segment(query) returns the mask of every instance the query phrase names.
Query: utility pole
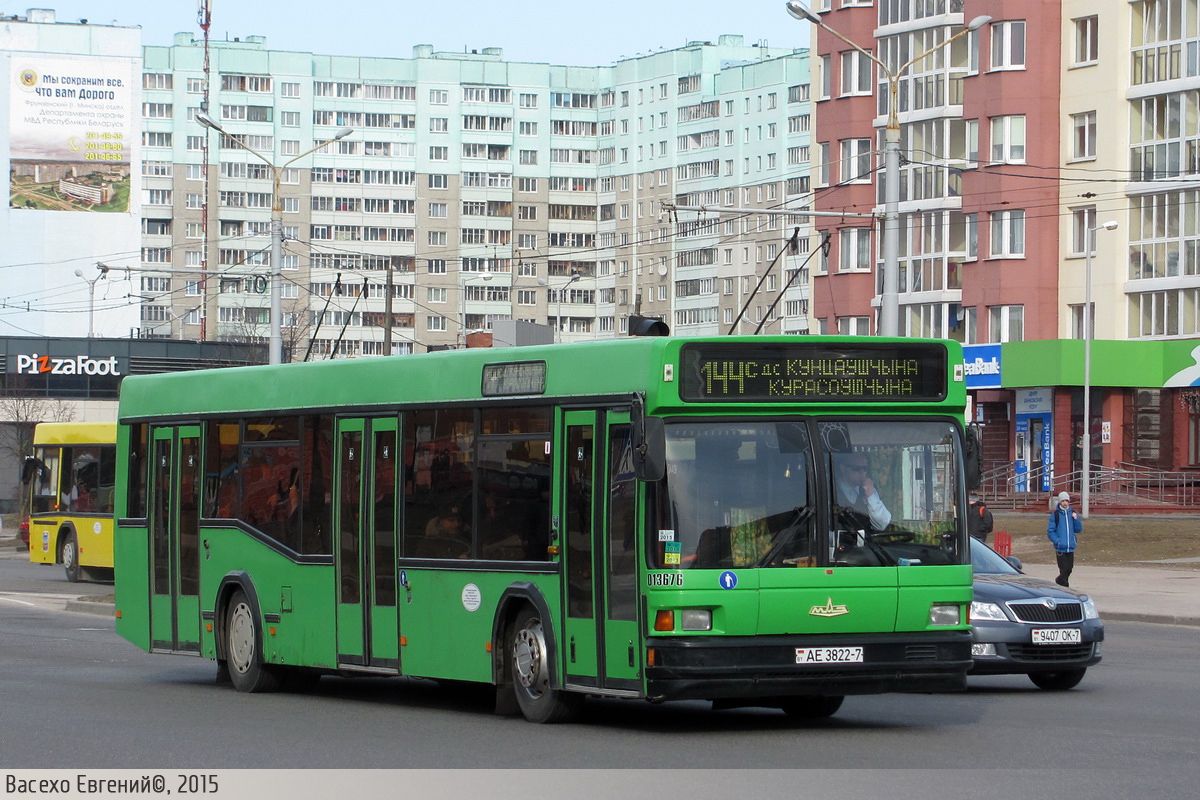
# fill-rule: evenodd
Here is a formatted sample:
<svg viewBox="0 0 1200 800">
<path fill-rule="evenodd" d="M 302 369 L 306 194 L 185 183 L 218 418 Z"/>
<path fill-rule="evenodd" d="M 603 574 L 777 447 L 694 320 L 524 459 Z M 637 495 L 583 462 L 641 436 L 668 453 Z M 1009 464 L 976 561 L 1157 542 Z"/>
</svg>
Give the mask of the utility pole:
<svg viewBox="0 0 1200 800">
<path fill-rule="evenodd" d="M 393 317 L 393 268 L 389 260 L 387 270 L 385 304 L 384 339 L 384 344 L 383 353 L 386 357 L 392 355 Z"/>
</svg>

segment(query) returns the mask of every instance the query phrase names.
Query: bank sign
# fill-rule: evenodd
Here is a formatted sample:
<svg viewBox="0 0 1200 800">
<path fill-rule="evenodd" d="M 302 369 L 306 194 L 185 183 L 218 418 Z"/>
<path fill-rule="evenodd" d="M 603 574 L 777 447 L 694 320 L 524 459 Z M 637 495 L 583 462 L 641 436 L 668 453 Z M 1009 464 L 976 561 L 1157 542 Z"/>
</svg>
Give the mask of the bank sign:
<svg viewBox="0 0 1200 800">
<path fill-rule="evenodd" d="M 1002 384 L 1002 371 L 1001 344 L 990 344 L 988 345 L 971 345 L 963 347 L 964 357 L 964 372 L 966 380 L 966 388 L 970 390 L 994 388 L 1000 388 Z"/>
<path fill-rule="evenodd" d="M 121 372 L 115 356 L 97 359 L 85 355 L 69 356 L 43 356 L 36 353 L 17 354 L 13 357 L 14 367 L 11 371 L 18 374 L 31 375 L 74 375 L 97 376 L 119 376 Z"/>
</svg>

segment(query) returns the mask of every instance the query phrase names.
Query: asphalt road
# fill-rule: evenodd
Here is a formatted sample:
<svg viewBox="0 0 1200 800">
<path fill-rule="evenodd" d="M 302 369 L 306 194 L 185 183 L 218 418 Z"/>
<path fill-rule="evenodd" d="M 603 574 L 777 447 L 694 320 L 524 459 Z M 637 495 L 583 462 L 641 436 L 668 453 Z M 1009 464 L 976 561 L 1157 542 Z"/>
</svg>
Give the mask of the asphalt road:
<svg viewBox="0 0 1200 800">
<path fill-rule="evenodd" d="M 622 781 L 643 774 L 642 789 L 670 775 L 676 788 L 696 782 L 702 796 L 728 797 L 756 788 L 755 796 L 796 796 L 796 770 L 887 770 L 874 772 L 805 772 L 805 783 L 838 797 L 879 790 L 889 797 L 1020 796 L 1111 798 L 1185 796 L 1200 774 L 1195 722 L 1200 716 L 1200 693 L 1195 692 L 1196 631 L 1188 628 L 1134 623 L 1109 623 L 1104 663 L 1090 672 L 1078 689 L 1064 693 L 1043 693 L 1022 677 L 975 678 L 966 694 L 851 697 L 833 719 L 799 725 L 775 710 L 712 711 L 702 702 L 654 706 L 638 701 L 590 701 L 582 721 L 568 726 L 534 726 L 515 717 L 493 716 L 488 692 L 411 679 L 324 679 L 308 694 L 243 695 L 214 683 L 215 665 L 199 658 L 146 654 L 115 636 L 111 619 L 61 611 L 35 591 L 14 592 L 8 579 L 32 568 L 39 582 L 48 571 L 0 558 L 0 768 L 25 770 L 118 768 L 140 770 L 266 768 L 393 769 L 542 768 L 655 770 L 602 783 L 617 796 Z M 546 772 L 541 788 L 547 791 L 562 775 Z M 598 784 L 578 796 L 610 797 Z M 473 781 L 475 773 L 441 773 Z"/>
</svg>

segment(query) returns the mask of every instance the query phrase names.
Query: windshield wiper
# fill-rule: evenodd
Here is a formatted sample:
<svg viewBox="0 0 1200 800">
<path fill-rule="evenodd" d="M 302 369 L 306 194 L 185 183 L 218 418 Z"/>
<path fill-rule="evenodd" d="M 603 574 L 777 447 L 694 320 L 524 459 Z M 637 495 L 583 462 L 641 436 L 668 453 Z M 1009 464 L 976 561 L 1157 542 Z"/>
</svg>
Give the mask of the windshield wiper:
<svg viewBox="0 0 1200 800">
<path fill-rule="evenodd" d="M 755 564 L 755 568 L 768 566 L 783 550 L 789 544 L 795 539 L 796 534 L 801 528 L 804 523 L 813 514 L 813 506 L 795 507 L 792 518 L 783 526 L 775 536 L 773 545 L 761 559 Z"/>
</svg>

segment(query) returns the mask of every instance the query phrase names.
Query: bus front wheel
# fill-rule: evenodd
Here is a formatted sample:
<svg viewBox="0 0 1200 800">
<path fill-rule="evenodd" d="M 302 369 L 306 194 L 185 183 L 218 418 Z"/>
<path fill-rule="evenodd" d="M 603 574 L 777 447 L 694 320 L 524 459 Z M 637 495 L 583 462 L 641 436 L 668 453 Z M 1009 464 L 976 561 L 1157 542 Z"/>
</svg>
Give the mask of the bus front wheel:
<svg viewBox="0 0 1200 800">
<path fill-rule="evenodd" d="M 543 622 L 535 610 L 526 606 L 518 615 L 511 631 L 511 645 L 513 686 L 517 702 L 525 718 L 531 722 L 540 723 L 551 723 L 567 721 L 577 713 L 582 703 L 582 696 L 551 688 L 551 671 L 554 666 L 550 663 Z"/>
<path fill-rule="evenodd" d="M 77 536 L 73 530 L 69 530 L 62 545 L 60 553 L 68 581 L 77 583 L 81 578 L 81 572 L 79 564 L 79 552 Z"/>
<path fill-rule="evenodd" d="M 257 621 L 256 611 L 243 591 L 237 590 L 228 603 L 224 633 L 225 637 L 226 661 L 229 678 L 235 688 L 241 692 L 267 692 L 276 690 L 279 686 L 278 676 L 262 659 L 263 645 L 260 626 Z"/>
</svg>

